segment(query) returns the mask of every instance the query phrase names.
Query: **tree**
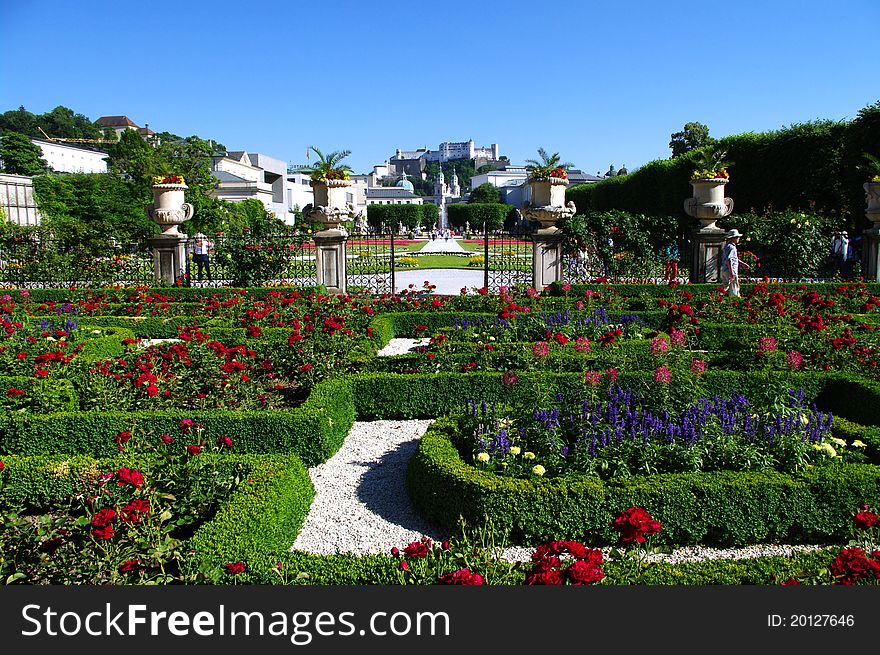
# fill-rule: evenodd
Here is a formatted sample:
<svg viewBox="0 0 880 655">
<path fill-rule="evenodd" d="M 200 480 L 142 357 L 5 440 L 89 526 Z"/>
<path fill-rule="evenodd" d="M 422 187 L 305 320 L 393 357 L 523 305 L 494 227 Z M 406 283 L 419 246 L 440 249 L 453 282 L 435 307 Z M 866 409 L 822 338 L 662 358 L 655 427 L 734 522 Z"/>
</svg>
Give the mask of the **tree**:
<svg viewBox="0 0 880 655">
<path fill-rule="evenodd" d="M 687 122 L 682 131 L 671 134 L 671 139 L 669 146 L 672 151 L 672 158 L 675 158 L 685 153 L 714 143 L 714 139 L 709 136 L 709 128 L 704 124 L 697 122 Z"/>
<path fill-rule="evenodd" d="M 63 106 L 58 106 L 52 110 L 37 117 L 38 124 L 50 137 L 69 138 L 98 139 L 103 137 L 101 129 L 86 116 L 75 112 L 71 109 Z"/>
<path fill-rule="evenodd" d="M 500 193 L 495 186 L 487 182 L 479 186 L 471 192 L 467 203 L 501 203 L 501 198 Z"/>
<path fill-rule="evenodd" d="M 48 169 L 47 162 L 41 158 L 42 152 L 39 146 L 33 144 L 26 135 L 14 132 L 5 132 L 0 143 L 0 160 L 5 172 L 12 174 L 31 176 L 46 173 Z"/>
<path fill-rule="evenodd" d="M 20 106 L 17 110 L 10 110 L 0 115 L 0 134 L 7 132 L 15 132 L 29 136 L 35 136 L 38 134 L 37 127 L 37 116 L 26 110 L 24 106 Z"/>
</svg>

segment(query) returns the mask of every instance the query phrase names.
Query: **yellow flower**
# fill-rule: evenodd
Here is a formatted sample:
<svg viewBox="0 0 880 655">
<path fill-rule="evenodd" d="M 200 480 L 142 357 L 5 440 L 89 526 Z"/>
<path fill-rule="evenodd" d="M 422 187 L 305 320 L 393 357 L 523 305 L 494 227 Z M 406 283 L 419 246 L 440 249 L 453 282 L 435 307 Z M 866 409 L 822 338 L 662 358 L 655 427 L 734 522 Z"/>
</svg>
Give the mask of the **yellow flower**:
<svg viewBox="0 0 880 655">
<path fill-rule="evenodd" d="M 855 440 L 852 442 L 852 446 L 858 448 L 865 448 L 866 444 L 860 440 Z"/>
<path fill-rule="evenodd" d="M 483 463 L 488 462 L 490 458 L 489 454 L 485 452 L 480 452 L 476 457 L 477 461 Z"/>
<path fill-rule="evenodd" d="M 821 449 L 825 454 L 833 458 L 837 456 L 837 452 L 831 444 L 826 442 L 822 444 Z"/>
<path fill-rule="evenodd" d="M 795 224 L 796 223 L 796 219 L 792 218 L 790 222 L 791 224 Z"/>
<path fill-rule="evenodd" d="M 511 455 L 515 455 L 513 456 L 519 455 L 521 451 L 520 447 L 516 446 L 512 446 L 509 451 Z"/>
<path fill-rule="evenodd" d="M 833 438 L 833 437 L 829 440 L 840 447 L 844 447 L 847 445 L 846 441 L 839 438 Z"/>
<path fill-rule="evenodd" d="M 797 225 L 798 230 L 799 229 L 803 226 L 799 223 Z"/>
<path fill-rule="evenodd" d="M 801 415 L 801 421 L 802 425 L 806 426 L 809 422 L 809 418 L 805 415 Z"/>
<path fill-rule="evenodd" d="M 541 465 L 535 465 L 532 470 L 535 475 L 539 476 L 543 476 L 546 471 L 546 469 Z"/>
<path fill-rule="evenodd" d="M 817 451 L 821 451 L 823 446 L 817 443 L 813 443 L 812 448 Z"/>
<path fill-rule="evenodd" d="M 531 460 L 535 458 L 535 454 L 534 453 L 530 451 L 526 451 L 523 455 L 524 459 Z"/>
</svg>

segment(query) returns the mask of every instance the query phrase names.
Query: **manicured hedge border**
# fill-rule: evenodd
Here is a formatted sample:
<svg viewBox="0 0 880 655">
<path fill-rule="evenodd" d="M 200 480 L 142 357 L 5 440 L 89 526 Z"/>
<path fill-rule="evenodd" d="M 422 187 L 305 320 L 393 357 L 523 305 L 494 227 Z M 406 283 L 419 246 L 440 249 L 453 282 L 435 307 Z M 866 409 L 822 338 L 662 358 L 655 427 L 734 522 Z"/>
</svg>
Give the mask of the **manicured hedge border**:
<svg viewBox="0 0 880 655">
<path fill-rule="evenodd" d="M 240 469 L 242 478 L 240 484 L 213 517 L 199 527 L 184 546 L 194 551 L 198 560 L 209 568 L 240 560 L 251 565 L 246 576 L 254 575 L 268 582 L 279 582 L 268 575 L 276 562 L 284 560 L 304 523 L 315 494 L 307 469 L 294 453 L 268 455 L 231 454 L 223 456 L 202 455 L 204 462 L 219 456 L 226 465 Z M 4 456 L 4 495 L 11 501 L 49 510 L 77 492 L 80 480 L 99 471 L 113 470 L 120 464 L 114 458 L 99 459 L 83 456 L 68 457 L 48 456 L 26 457 Z M 257 564 L 263 562 L 269 567 L 261 569 Z"/>
<path fill-rule="evenodd" d="M 333 380 L 317 385 L 301 408 L 285 411 L 251 411 L 247 412 L 223 410 L 191 411 L 170 410 L 155 412 L 67 412 L 36 415 L 20 414 L 0 416 L 0 452 L 36 455 L 47 455 L 62 453 L 109 457 L 117 450 L 112 438 L 121 431 L 130 430 L 133 424 L 157 434 L 167 433 L 176 434 L 182 419 L 190 418 L 204 425 L 209 436 L 229 435 L 235 440 L 237 452 L 246 453 L 297 453 L 309 467 L 328 459 L 342 444 L 355 419 L 354 403 L 349 383 Z"/>
<path fill-rule="evenodd" d="M 77 394 L 72 383 L 68 380 L 57 380 L 52 382 L 53 388 L 48 392 L 60 398 L 65 407 L 65 411 L 76 411 L 79 407 L 79 402 Z M 17 388 L 30 394 L 34 393 L 30 386 L 34 383 L 34 378 L 26 376 L 0 376 L 0 394 L 6 395 L 10 388 Z"/>
<path fill-rule="evenodd" d="M 798 477 L 775 473 L 741 473 L 733 472 L 638 476 L 619 481 L 603 481 L 589 476 L 527 480 L 505 478 L 482 472 L 462 460 L 452 441 L 456 428 L 451 419 L 439 419 L 422 438 L 408 469 L 408 487 L 415 506 L 428 520 L 451 529 L 462 516 L 466 521 L 481 523 L 486 516 L 500 529 L 510 530 L 514 540 L 535 543 L 556 539 L 577 539 L 596 544 L 613 544 L 618 536 L 609 526 L 614 516 L 630 506 L 644 506 L 665 528 L 658 538 L 665 543 L 679 545 L 702 543 L 707 544 L 738 545 L 768 541 L 805 542 L 839 539 L 847 534 L 851 513 L 863 501 L 875 506 L 880 500 L 880 466 L 851 464 L 813 469 Z"/>
</svg>

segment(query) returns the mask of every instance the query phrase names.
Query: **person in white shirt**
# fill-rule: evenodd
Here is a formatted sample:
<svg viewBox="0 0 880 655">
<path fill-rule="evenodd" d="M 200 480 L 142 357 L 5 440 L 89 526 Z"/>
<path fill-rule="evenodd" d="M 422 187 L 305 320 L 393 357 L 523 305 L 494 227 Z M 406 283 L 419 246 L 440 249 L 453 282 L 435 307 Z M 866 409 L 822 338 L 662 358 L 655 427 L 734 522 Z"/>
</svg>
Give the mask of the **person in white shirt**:
<svg viewBox="0 0 880 655">
<path fill-rule="evenodd" d="M 203 268 L 207 273 L 207 277 L 210 282 L 212 277 L 209 258 L 209 254 L 213 249 L 213 244 L 203 233 L 197 233 L 193 243 L 193 260 L 197 266 L 197 275 L 200 282 L 203 278 Z"/>
<path fill-rule="evenodd" d="M 743 235 L 736 229 L 732 229 L 727 234 L 726 243 L 721 255 L 721 280 L 728 295 L 733 296 L 740 297 L 740 288 L 738 274 L 740 263 L 738 256 L 737 245 Z"/>
</svg>

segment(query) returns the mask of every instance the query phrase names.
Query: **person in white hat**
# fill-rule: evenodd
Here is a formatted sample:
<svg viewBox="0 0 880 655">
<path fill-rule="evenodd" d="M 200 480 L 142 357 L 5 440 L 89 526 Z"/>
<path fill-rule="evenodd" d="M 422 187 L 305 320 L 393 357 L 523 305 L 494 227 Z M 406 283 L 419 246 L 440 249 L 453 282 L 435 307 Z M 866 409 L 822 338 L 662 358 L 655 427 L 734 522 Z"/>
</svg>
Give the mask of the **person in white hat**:
<svg viewBox="0 0 880 655">
<path fill-rule="evenodd" d="M 742 235 L 736 228 L 729 230 L 726 237 L 726 242 L 721 255 L 721 280 L 728 295 L 733 296 L 740 297 L 740 288 L 738 276 L 739 262 L 737 247 Z"/>
</svg>

